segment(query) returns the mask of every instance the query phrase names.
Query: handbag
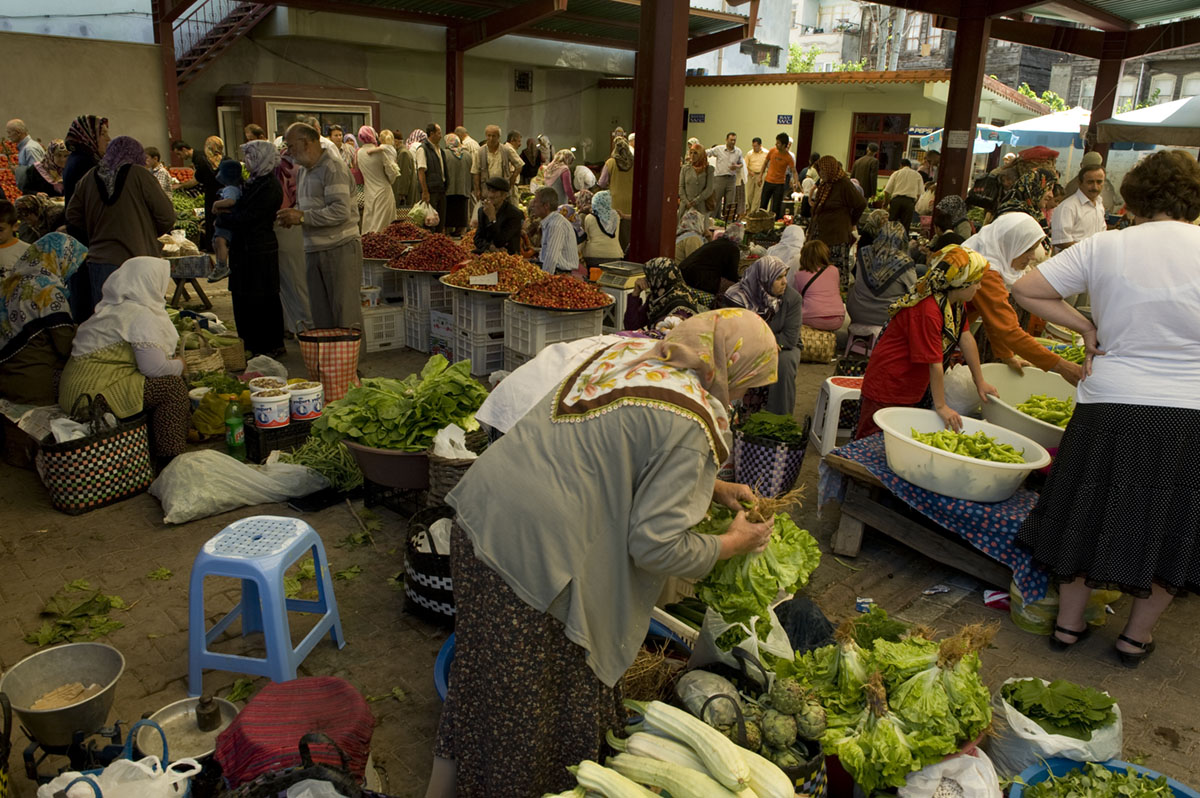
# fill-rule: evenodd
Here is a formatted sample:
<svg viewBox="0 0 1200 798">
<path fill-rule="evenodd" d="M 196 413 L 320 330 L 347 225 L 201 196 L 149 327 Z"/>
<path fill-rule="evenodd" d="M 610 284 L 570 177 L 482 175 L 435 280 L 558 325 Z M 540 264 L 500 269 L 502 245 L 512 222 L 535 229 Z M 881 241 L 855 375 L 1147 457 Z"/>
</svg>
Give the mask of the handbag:
<svg viewBox="0 0 1200 798">
<path fill-rule="evenodd" d="M 192 330 L 196 335 L 200 343 L 199 348 L 194 350 L 185 350 L 185 344 L 186 334 L 180 334 L 177 352 L 177 356 L 183 360 L 186 374 L 200 374 L 210 372 L 222 372 L 226 371 L 225 360 L 220 351 L 210 346 L 203 336 L 199 334 L 200 328 L 199 323 L 192 319 Z"/>
<path fill-rule="evenodd" d="M 770 497 L 781 496 L 789 491 L 798 477 L 808 445 L 808 437 L 811 426 L 811 418 L 806 417 L 801 443 L 787 443 L 770 439 L 746 436 L 739 428 L 734 431 L 733 457 L 736 482 L 749 485 L 760 495 Z"/>
<path fill-rule="evenodd" d="M 801 362 L 828 363 L 833 359 L 836 350 L 836 334 L 831 331 L 818 330 L 807 325 L 801 325 Z"/>
<path fill-rule="evenodd" d="M 71 414 L 73 419 L 88 426 L 90 432 L 85 438 L 57 443 L 51 434 L 43 440 L 36 459 L 37 469 L 43 483 L 49 492 L 52 506 L 64 514 L 77 515 L 121 501 L 145 490 L 154 479 L 150 455 L 148 429 L 144 413 L 108 427 L 103 417 L 111 411 L 103 395 L 84 395 L 78 399 Z"/>
<path fill-rule="evenodd" d="M 324 387 L 326 404 L 343 398 L 351 386 L 356 386 L 360 384 L 357 374 L 357 369 L 363 334 L 360 330 L 340 328 L 318 330 L 309 330 L 298 334 L 297 338 L 310 381 L 320 382 Z"/>
</svg>

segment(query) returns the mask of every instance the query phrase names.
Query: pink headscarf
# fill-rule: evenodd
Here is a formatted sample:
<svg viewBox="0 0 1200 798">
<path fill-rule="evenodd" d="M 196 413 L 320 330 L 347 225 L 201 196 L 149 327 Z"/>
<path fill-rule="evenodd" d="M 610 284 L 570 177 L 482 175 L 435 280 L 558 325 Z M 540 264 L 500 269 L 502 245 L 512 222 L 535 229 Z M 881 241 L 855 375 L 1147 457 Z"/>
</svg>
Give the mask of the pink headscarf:
<svg viewBox="0 0 1200 798">
<path fill-rule="evenodd" d="M 365 124 L 358 129 L 358 141 L 360 145 L 378 145 L 378 135 L 374 128 Z"/>
</svg>

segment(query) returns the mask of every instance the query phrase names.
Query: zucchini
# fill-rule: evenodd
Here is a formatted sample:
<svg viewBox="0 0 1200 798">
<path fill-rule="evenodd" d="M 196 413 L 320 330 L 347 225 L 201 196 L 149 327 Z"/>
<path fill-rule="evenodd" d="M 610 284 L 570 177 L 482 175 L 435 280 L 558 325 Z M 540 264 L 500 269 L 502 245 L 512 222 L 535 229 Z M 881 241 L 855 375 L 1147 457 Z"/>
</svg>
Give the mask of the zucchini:
<svg viewBox="0 0 1200 798">
<path fill-rule="evenodd" d="M 661 732 L 690 747 L 704 763 L 708 773 L 726 789 L 738 792 L 749 786 L 750 769 L 741 754 L 742 750 L 720 732 L 688 713 L 659 701 L 639 702 L 626 700 L 625 705 L 631 709 L 642 714 L 648 727 Z"/>
<path fill-rule="evenodd" d="M 669 738 L 644 732 L 636 732 L 623 740 L 608 731 L 608 744 L 616 751 L 673 763 L 708 775 L 704 764 L 689 747 Z"/>
<path fill-rule="evenodd" d="M 793 798 L 796 793 L 795 787 L 791 779 L 775 764 L 757 753 L 741 748 L 742 755 L 750 769 L 750 786 L 760 798 Z"/>
<path fill-rule="evenodd" d="M 727 789 L 705 773 L 674 763 L 626 753 L 622 753 L 608 759 L 607 763 L 609 767 L 634 781 L 666 790 L 674 798 L 745 798 L 746 792 L 736 793 Z"/>
<path fill-rule="evenodd" d="M 608 798 L 659 798 L 650 791 L 616 771 L 606 768 L 591 760 L 584 760 L 577 766 L 569 768 L 580 786 L 591 792 L 597 793 Z"/>
</svg>

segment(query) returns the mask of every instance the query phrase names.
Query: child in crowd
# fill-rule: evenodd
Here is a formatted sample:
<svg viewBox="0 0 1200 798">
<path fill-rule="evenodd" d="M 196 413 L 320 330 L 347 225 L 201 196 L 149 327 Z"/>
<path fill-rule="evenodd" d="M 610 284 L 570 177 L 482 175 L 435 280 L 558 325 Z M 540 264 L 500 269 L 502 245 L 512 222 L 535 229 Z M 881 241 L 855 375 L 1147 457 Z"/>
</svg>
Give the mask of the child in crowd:
<svg viewBox="0 0 1200 798">
<path fill-rule="evenodd" d="M 19 258 L 29 248 L 29 244 L 20 240 L 17 235 L 18 217 L 14 204 L 5 200 L 0 200 L 0 281 L 7 277 Z"/>
<path fill-rule="evenodd" d="M 890 406 L 920 406 L 927 393 L 932 398 L 932 406 L 948 428 L 958 431 L 962 428 L 961 416 L 945 403 L 944 375 L 955 349 L 960 349 L 982 401 L 988 401 L 988 395 L 998 395 L 997 390 L 983 379 L 977 346 L 965 323 L 964 304 L 973 298 L 988 267 L 988 261 L 980 254 L 952 244 L 931 255 L 929 272 L 912 289 L 889 307 L 890 318 L 870 358 L 863 382 L 860 418 L 855 438 L 863 438 L 880 431 L 872 418 L 875 411 Z"/>
<path fill-rule="evenodd" d="M 208 278 L 208 282 L 216 282 L 228 276 L 230 272 L 228 264 L 229 246 L 232 239 L 232 231 L 219 225 L 220 214 L 231 210 L 241 195 L 241 187 L 243 180 L 242 163 L 231 159 L 220 163 L 216 175 L 217 179 L 224 187 L 220 193 L 221 199 L 213 203 L 213 244 L 217 259 L 216 265 L 212 273 Z"/>
</svg>

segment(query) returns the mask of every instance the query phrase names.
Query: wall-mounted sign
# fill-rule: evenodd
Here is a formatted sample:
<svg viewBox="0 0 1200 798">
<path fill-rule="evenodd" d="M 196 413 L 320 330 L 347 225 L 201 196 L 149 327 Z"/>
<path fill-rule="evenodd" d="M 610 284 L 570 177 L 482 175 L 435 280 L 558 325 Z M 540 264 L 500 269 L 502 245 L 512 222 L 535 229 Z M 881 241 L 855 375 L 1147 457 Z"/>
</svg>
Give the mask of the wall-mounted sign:
<svg viewBox="0 0 1200 798">
<path fill-rule="evenodd" d="M 777 125 L 793 125 L 793 114 L 781 114 L 777 116 Z"/>
<path fill-rule="evenodd" d="M 910 126 L 908 130 L 908 135 L 913 136 L 923 136 L 931 134 L 940 129 L 935 127 L 915 126 Z"/>
<path fill-rule="evenodd" d="M 705 113 L 693 113 L 688 115 L 688 123 L 705 123 Z"/>
<path fill-rule="evenodd" d="M 970 132 L 965 130 L 951 130 L 945 137 L 946 147 L 950 149 L 966 149 L 971 145 Z"/>
</svg>

